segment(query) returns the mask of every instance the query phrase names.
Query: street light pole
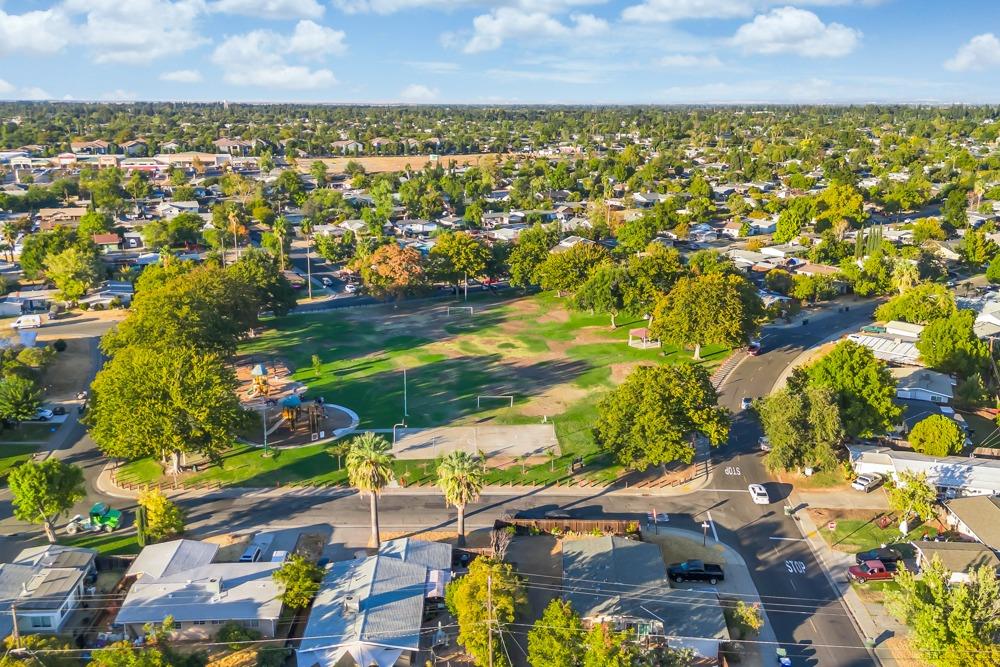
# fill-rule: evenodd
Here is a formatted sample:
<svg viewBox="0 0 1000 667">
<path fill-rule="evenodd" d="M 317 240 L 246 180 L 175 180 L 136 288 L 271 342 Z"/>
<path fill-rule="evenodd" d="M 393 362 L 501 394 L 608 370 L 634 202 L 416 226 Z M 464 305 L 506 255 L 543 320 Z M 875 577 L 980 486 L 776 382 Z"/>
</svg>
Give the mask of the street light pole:
<svg viewBox="0 0 1000 667">
<path fill-rule="evenodd" d="M 407 394 L 407 372 L 405 368 L 403 370 L 403 399 L 404 417 L 408 417 Z"/>
<path fill-rule="evenodd" d="M 703 546 L 707 546 L 707 532 L 710 526 L 710 524 L 706 521 L 701 524 L 701 526 L 703 529 Z"/>
<path fill-rule="evenodd" d="M 266 458 L 268 455 L 268 437 L 266 417 L 267 413 L 267 405 L 265 400 L 262 411 L 263 438 L 263 442 L 264 450 L 263 454 Z"/>
</svg>

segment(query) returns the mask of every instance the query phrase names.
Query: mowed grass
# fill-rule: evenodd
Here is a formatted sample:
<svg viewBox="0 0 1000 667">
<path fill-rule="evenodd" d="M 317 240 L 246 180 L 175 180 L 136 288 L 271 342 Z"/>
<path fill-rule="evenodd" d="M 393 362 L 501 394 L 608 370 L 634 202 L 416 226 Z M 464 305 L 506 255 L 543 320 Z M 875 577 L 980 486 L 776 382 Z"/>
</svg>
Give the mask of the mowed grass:
<svg viewBox="0 0 1000 667">
<path fill-rule="evenodd" d="M 691 353 L 674 347 L 640 350 L 627 346 L 628 329 L 645 325 L 641 319 L 619 315 L 617 328 L 612 330 L 607 316 L 569 310 L 552 292 L 520 297 L 512 291 L 502 295 L 478 295 L 469 301 L 475 311 L 447 313 L 447 304 L 392 305 L 293 315 L 269 321 L 267 331 L 240 347 L 256 363 L 282 358 L 293 371 L 293 378 L 308 386 L 307 398 L 321 396 L 328 402 L 346 406 L 358 413 L 361 429 L 389 429 L 403 419 L 405 368 L 408 427 L 481 424 L 538 424 L 544 419 L 553 423 L 560 446 L 558 456 L 543 463 L 489 470 L 489 484 L 552 484 L 567 480 L 573 460 L 584 460 L 574 478 L 609 483 L 624 471 L 599 450 L 591 433 L 600 399 L 637 364 L 692 363 Z M 239 446 L 228 453 L 221 464 L 183 477 L 185 484 L 218 483 L 231 486 L 320 485 L 346 483 L 346 474 L 328 446 L 314 445 L 282 451 L 274 458 L 264 458 L 257 447 Z M 147 458 L 124 466 L 118 477 L 134 483 L 153 483 L 162 477 L 160 464 Z M 402 484 L 433 483 L 433 461 L 398 462 L 396 474 Z M 711 370 L 728 355 L 727 348 L 704 347 L 701 364 Z M 514 401 L 485 398 L 477 408 L 479 395 L 514 395 Z M 313 355 L 319 356 L 319 368 L 313 366 Z"/>
<path fill-rule="evenodd" d="M 819 527 L 819 531 L 832 547 L 841 551 L 856 552 L 880 547 L 883 544 L 890 544 L 906 556 L 912 556 L 913 549 L 908 543 L 912 540 L 921 540 L 925 532 L 930 539 L 937 535 L 937 529 L 929 525 L 920 525 L 914 528 L 903 538 L 899 532 L 899 521 L 893 521 L 884 529 L 880 528 L 874 519 L 868 521 L 860 519 L 839 519 L 835 531 L 829 531 L 825 525 Z"/>
<path fill-rule="evenodd" d="M 33 445 L 15 444 L 0 444 L 0 479 L 5 479 L 8 474 L 13 468 L 30 459 L 37 450 L 37 447 Z"/>
<path fill-rule="evenodd" d="M 60 428 L 61 424 L 55 423 L 32 423 L 21 423 L 15 427 L 0 429 L 0 447 L 5 443 L 18 443 L 45 442 L 56 431 Z"/>
<path fill-rule="evenodd" d="M 110 533 L 87 533 L 74 536 L 59 536 L 59 542 L 64 545 L 97 550 L 98 554 L 106 556 L 139 554 L 140 550 L 134 531 L 128 532 L 117 531 Z"/>
</svg>

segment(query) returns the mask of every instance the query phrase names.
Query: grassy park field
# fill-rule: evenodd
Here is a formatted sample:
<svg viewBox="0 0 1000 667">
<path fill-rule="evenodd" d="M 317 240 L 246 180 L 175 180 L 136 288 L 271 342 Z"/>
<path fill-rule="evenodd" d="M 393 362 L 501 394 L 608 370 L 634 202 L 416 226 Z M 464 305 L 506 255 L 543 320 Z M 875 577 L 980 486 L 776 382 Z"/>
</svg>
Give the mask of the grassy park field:
<svg viewBox="0 0 1000 667">
<path fill-rule="evenodd" d="M 618 329 L 611 329 L 608 317 L 570 310 L 552 292 L 519 297 L 511 293 L 508 297 L 479 295 L 469 302 L 474 312 L 457 309 L 457 302 L 375 306 L 287 316 L 270 322 L 266 332 L 242 345 L 241 352 L 260 364 L 281 358 L 294 372 L 292 377 L 308 386 L 308 397 L 322 396 L 328 402 L 345 406 L 359 414 L 361 429 L 390 429 L 404 418 L 404 368 L 406 373 L 407 425 L 413 427 L 484 424 L 522 424 L 553 423 L 560 445 L 559 459 L 526 467 L 492 472 L 491 482 L 525 478 L 542 484 L 565 472 L 566 462 L 581 456 L 598 478 L 612 478 L 621 472 L 599 453 L 591 432 L 597 402 L 638 364 L 691 362 L 691 353 L 671 347 L 643 350 L 627 346 L 628 330 L 645 322 L 620 315 Z M 335 483 L 347 477 L 323 444 L 283 452 L 274 459 L 263 459 L 254 448 L 236 448 L 221 466 L 213 466 L 193 476 L 190 481 L 271 486 L 278 482 Z M 160 467 L 154 462 L 138 461 L 122 472 L 131 481 L 153 481 Z M 426 465 L 408 460 L 397 472 L 411 482 L 425 478 Z M 713 368 L 727 355 L 727 349 L 704 347 L 702 364 Z M 513 396 L 513 408 L 509 400 L 484 396 Z"/>
</svg>

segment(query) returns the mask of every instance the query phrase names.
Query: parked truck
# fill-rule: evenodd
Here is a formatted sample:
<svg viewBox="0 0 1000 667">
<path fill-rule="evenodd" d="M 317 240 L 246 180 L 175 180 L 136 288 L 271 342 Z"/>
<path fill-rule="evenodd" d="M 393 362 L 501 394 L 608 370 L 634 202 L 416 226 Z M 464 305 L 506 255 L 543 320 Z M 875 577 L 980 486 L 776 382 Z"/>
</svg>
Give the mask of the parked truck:
<svg viewBox="0 0 1000 667">
<path fill-rule="evenodd" d="M 859 565 L 851 566 L 848 571 L 848 577 L 853 580 L 859 583 L 863 583 L 870 581 L 891 580 L 894 576 L 894 572 L 887 568 L 885 564 L 879 560 L 868 560 Z"/>
<path fill-rule="evenodd" d="M 678 583 L 686 581 L 705 582 L 714 585 L 718 582 L 724 580 L 724 572 L 721 566 L 717 564 L 705 563 L 700 560 L 687 560 L 687 561 L 670 565 L 668 569 L 668 574 L 669 578 Z"/>
</svg>

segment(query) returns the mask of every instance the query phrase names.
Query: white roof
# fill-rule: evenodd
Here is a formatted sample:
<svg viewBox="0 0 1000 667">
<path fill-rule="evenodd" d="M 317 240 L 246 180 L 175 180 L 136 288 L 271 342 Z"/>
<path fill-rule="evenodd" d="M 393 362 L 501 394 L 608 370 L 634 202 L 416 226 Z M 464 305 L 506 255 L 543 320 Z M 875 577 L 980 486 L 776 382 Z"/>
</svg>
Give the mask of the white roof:
<svg viewBox="0 0 1000 667">
<path fill-rule="evenodd" d="M 919 352 L 913 342 L 863 334 L 850 334 L 847 339 L 871 349 L 875 357 L 886 361 L 914 365 L 919 365 Z"/>
<path fill-rule="evenodd" d="M 156 579 L 187 571 L 211 563 L 218 550 L 218 545 L 194 540 L 180 539 L 148 546 L 143 549 L 126 572 L 126 576 L 135 576 L 143 578 Z"/>
<path fill-rule="evenodd" d="M 896 475 L 905 471 L 917 473 L 925 473 L 930 484 L 939 486 L 965 489 L 974 493 L 984 493 L 989 494 L 1000 493 L 1000 461 L 996 460 L 955 456 L 937 458 L 908 451 L 896 451 L 888 448 L 868 445 L 849 445 L 848 450 L 852 464 L 866 463 L 870 465 L 884 466 Z"/>
<path fill-rule="evenodd" d="M 895 367 L 888 369 L 897 382 L 897 390 L 921 390 L 949 398 L 953 398 L 953 387 L 957 384 L 951 376 L 924 368 L 909 366 L 911 367 Z"/>
</svg>

